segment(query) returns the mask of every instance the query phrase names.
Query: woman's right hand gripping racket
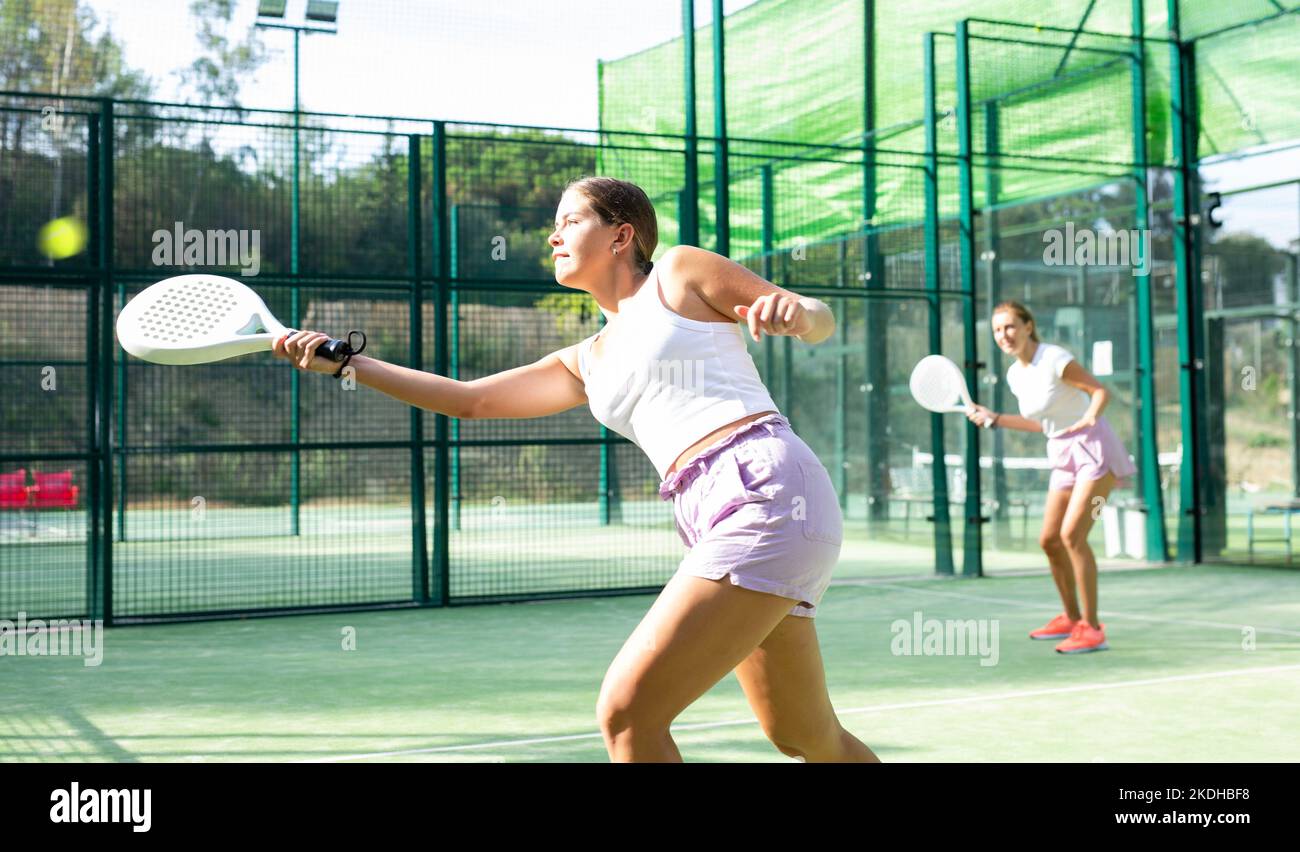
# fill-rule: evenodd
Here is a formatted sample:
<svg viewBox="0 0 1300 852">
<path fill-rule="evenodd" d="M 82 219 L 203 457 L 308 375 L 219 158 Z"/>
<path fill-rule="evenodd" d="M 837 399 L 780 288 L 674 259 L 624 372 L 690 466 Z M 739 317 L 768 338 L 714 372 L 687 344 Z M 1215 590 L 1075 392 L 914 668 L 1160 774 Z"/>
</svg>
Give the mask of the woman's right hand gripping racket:
<svg viewBox="0 0 1300 852">
<path fill-rule="evenodd" d="M 938 413 L 949 413 L 956 412 L 970 414 L 975 405 L 969 393 L 964 376 L 956 364 L 942 355 L 929 355 L 922 359 L 913 370 L 909 383 L 911 391 L 918 404 L 930 411 Z M 985 428 L 991 428 L 991 421 L 987 420 L 981 425 Z"/>
</svg>

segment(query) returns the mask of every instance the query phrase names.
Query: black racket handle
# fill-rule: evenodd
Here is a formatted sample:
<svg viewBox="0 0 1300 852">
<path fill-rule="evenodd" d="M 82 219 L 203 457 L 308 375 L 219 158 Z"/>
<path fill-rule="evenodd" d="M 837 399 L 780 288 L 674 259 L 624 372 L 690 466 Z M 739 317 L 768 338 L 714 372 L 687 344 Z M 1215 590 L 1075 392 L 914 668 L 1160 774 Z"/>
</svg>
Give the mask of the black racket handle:
<svg viewBox="0 0 1300 852">
<path fill-rule="evenodd" d="M 341 362 L 350 355 L 358 355 L 365 346 L 366 341 L 364 333 L 357 331 L 351 331 L 345 340 L 330 338 L 325 341 L 316 348 L 313 355 L 337 363 Z M 353 334 L 361 336 L 361 342 L 358 347 L 351 342 Z"/>
<path fill-rule="evenodd" d="M 354 353 L 347 341 L 330 338 L 323 343 L 315 350 L 315 356 L 324 358 L 333 362 L 340 362 L 348 355 Z"/>
</svg>

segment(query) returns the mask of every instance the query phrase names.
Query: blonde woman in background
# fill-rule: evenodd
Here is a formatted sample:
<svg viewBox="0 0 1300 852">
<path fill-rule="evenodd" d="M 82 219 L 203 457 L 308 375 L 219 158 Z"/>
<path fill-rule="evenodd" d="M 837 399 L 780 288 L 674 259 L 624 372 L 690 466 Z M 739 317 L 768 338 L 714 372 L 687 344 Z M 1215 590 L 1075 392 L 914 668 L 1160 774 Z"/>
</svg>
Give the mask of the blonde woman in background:
<svg viewBox="0 0 1300 852">
<path fill-rule="evenodd" d="M 1136 469 L 1126 449 L 1102 414 L 1110 398 L 1108 390 L 1061 346 L 1040 341 L 1032 314 L 1027 307 L 1016 301 L 1004 301 L 993 310 L 992 325 L 995 342 L 1005 354 L 1015 359 L 1007 372 L 1007 385 L 1018 400 L 1020 415 L 997 413 L 977 404 L 967 417 L 977 424 L 1046 434 L 1047 452 L 1053 467 L 1039 542 L 1047 556 L 1064 611 L 1030 634 L 1031 639 L 1063 639 L 1054 649 L 1061 653 L 1082 653 L 1108 649 L 1104 625 L 1098 619 L 1098 586 L 1096 558 L 1087 540 L 1094 521 L 1093 508 L 1117 487 L 1125 487 Z"/>
</svg>

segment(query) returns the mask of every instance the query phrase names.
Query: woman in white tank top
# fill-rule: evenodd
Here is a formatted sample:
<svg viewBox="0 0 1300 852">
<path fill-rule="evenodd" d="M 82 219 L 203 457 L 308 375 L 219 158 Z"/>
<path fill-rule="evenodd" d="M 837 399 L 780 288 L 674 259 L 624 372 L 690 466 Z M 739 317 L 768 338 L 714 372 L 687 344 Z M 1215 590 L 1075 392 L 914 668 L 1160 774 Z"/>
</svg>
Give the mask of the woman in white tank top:
<svg viewBox="0 0 1300 852">
<path fill-rule="evenodd" d="M 673 718 L 733 669 L 767 735 L 781 751 L 799 760 L 875 761 L 874 753 L 840 725 L 829 702 L 812 618 L 839 554 L 842 537 L 838 500 L 825 469 L 780 414 L 757 373 L 736 320 L 743 319 L 755 341 L 765 333 L 795 335 L 812 344 L 830 337 L 835 322 L 825 304 L 778 288 L 730 260 L 697 248 L 678 246 L 651 265 L 657 234 L 653 207 L 637 186 L 599 177 L 575 182 L 563 196 L 551 239 L 558 283 L 591 293 L 609 321 L 602 331 L 577 346 L 576 373 L 595 418 L 643 448 L 662 479 L 660 495 L 673 501 L 678 530 L 689 551 L 680 568 L 609 667 L 597 706 L 610 757 L 616 760 L 680 760 L 668 728 Z"/>
<path fill-rule="evenodd" d="M 532 418 L 588 404 L 595 418 L 643 448 L 661 478 L 660 496 L 673 501 L 678 532 L 690 552 L 608 668 L 596 707 L 607 751 L 614 761 L 681 761 L 668 727 L 678 714 L 734 670 L 767 737 L 785 754 L 802 761 L 876 762 L 876 755 L 841 725 L 830 703 L 813 617 L 843 543 L 838 497 L 825 468 L 779 412 L 757 373 L 737 319 L 756 342 L 763 334 L 796 336 L 813 345 L 831 336 L 836 322 L 826 304 L 779 288 L 725 257 L 695 247 L 675 246 L 652 265 L 658 231 L 653 206 L 640 187 L 608 178 L 584 178 L 565 188 L 550 239 L 558 284 L 592 294 L 608 321 L 600 333 L 528 365 L 464 383 L 360 355 L 351 359 L 356 381 L 411 404 L 459 418 Z M 302 330 L 277 343 L 276 353 L 304 369 L 332 373 L 337 365 L 313 356 L 326 334 Z"/>
<path fill-rule="evenodd" d="M 1053 467 L 1040 540 L 1065 610 L 1028 635 L 1034 639 L 1062 639 L 1054 648 L 1060 653 L 1081 653 L 1108 649 L 1104 627 L 1097 615 L 1097 565 L 1087 539 L 1099 506 L 1115 487 L 1124 487 L 1136 469 L 1123 445 L 1102 413 L 1109 399 L 1109 391 L 1062 347 L 1039 340 L 1031 312 L 1020 302 L 1006 301 L 996 307 L 991 317 L 995 340 L 1002 351 L 1016 359 L 1007 372 L 1008 387 L 1017 398 L 1021 415 L 997 414 L 978 404 L 968 416 L 975 423 L 1047 434 L 1047 451 Z"/>
</svg>

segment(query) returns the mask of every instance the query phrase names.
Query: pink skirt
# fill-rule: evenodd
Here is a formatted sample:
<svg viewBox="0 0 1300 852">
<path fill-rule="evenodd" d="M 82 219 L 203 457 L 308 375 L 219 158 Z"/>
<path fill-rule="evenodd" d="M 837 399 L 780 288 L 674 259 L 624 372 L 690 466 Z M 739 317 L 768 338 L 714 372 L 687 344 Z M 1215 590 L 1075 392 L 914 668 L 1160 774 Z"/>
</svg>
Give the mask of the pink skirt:
<svg viewBox="0 0 1300 852">
<path fill-rule="evenodd" d="M 1130 479 L 1136 472 L 1136 468 L 1126 449 L 1105 418 L 1101 415 L 1093 426 L 1057 438 L 1047 438 L 1047 452 L 1053 468 L 1049 485 L 1050 490 L 1071 490 L 1078 479 L 1095 480 L 1104 477 L 1108 471 L 1116 476 L 1116 488 L 1130 487 Z"/>
</svg>

